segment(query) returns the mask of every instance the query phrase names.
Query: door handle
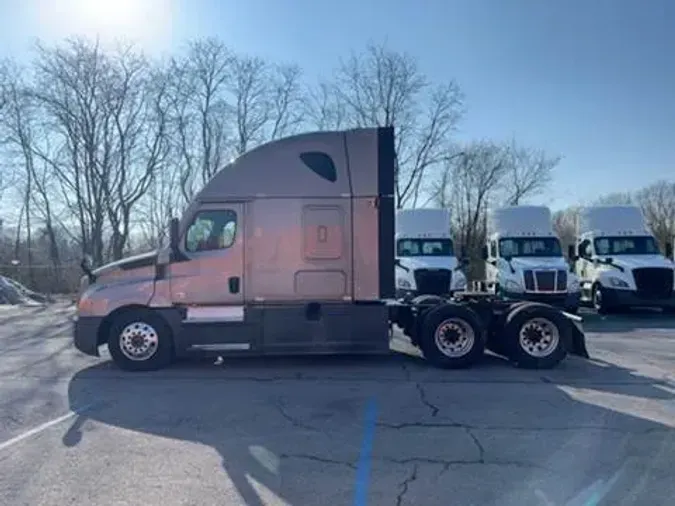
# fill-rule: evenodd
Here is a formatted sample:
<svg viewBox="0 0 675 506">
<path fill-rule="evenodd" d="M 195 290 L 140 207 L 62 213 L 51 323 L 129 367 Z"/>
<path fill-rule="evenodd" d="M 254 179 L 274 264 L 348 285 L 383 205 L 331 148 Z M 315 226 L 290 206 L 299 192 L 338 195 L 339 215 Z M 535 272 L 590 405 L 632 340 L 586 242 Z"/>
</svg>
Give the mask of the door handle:
<svg viewBox="0 0 675 506">
<path fill-rule="evenodd" d="M 234 294 L 239 293 L 240 287 L 240 278 L 238 277 L 231 277 L 228 279 L 229 289 L 230 293 Z"/>
</svg>

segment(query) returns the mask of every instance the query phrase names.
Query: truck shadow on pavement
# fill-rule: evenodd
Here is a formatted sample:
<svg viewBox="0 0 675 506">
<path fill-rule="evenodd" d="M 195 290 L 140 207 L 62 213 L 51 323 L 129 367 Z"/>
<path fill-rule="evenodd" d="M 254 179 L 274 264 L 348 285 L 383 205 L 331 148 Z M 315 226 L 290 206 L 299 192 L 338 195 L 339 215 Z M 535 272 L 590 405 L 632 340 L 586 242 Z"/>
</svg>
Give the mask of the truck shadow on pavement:
<svg viewBox="0 0 675 506">
<path fill-rule="evenodd" d="M 588 332 L 603 333 L 631 332 L 644 330 L 647 331 L 656 329 L 667 331 L 672 330 L 672 337 L 675 337 L 675 315 L 665 314 L 657 310 L 643 309 L 633 309 L 621 314 L 601 315 L 591 311 L 579 313 L 583 320 L 584 330 Z"/>
<path fill-rule="evenodd" d="M 554 371 L 525 371 L 506 366 L 495 356 L 471 371 L 444 371 L 433 369 L 414 357 L 396 356 L 385 358 L 331 357 L 227 360 L 218 366 L 190 362 L 164 371 L 143 374 L 123 373 L 107 362 L 77 372 L 67 388 L 71 410 L 80 413 L 63 436 L 64 445 L 92 452 L 104 431 L 119 428 L 132 432 L 114 432 L 115 452 L 129 452 L 129 463 L 115 468 L 113 473 L 130 473 L 142 480 L 147 465 L 170 459 L 161 488 L 172 491 L 165 504 L 179 503 L 171 483 L 179 483 L 185 494 L 202 494 L 186 502 L 206 504 L 224 503 L 257 506 L 277 502 L 296 506 L 362 504 L 355 496 L 367 486 L 367 504 L 445 506 L 450 504 L 521 505 L 671 504 L 675 489 L 670 470 L 674 467 L 675 384 L 647 377 L 609 363 L 571 358 Z M 184 442 L 203 444 L 217 451 L 225 475 L 200 450 Z M 108 458 L 119 464 L 120 456 L 97 456 L 102 471 Z M 372 428 L 366 423 L 368 406 L 377 410 Z M 372 454 L 367 453 L 369 430 L 374 434 Z M 145 504 L 142 485 L 136 503 Z M 233 490 L 242 498 L 237 504 Z"/>
</svg>

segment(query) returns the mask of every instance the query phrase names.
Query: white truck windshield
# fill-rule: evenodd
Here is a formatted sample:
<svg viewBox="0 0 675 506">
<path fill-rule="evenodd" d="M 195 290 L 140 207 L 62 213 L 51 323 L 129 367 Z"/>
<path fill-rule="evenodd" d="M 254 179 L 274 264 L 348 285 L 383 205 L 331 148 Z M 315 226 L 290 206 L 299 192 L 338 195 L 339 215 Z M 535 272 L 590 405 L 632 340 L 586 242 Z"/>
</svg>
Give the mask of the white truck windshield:
<svg viewBox="0 0 675 506">
<path fill-rule="evenodd" d="M 499 241 L 499 254 L 503 257 L 557 257 L 562 256 L 562 251 L 560 243 L 557 238 L 547 237 L 542 238 L 532 237 L 526 238 L 504 238 Z"/>
<path fill-rule="evenodd" d="M 641 254 L 646 255 L 656 255 L 660 254 L 659 248 L 654 238 L 649 236 L 641 236 L 637 237 L 607 237 L 595 238 L 594 243 L 595 251 L 597 255 L 637 255 Z"/>
<path fill-rule="evenodd" d="M 397 256 L 401 257 L 420 256 L 454 256 L 454 252 L 452 240 L 448 239 L 399 239 L 397 243 Z"/>
</svg>

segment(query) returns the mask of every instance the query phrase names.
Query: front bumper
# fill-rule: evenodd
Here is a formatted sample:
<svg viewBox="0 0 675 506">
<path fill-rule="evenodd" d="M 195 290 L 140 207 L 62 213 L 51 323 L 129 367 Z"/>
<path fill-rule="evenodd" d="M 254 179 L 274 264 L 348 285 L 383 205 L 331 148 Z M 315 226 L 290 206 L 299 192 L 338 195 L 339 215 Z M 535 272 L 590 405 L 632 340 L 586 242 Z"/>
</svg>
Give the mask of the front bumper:
<svg viewBox="0 0 675 506">
<path fill-rule="evenodd" d="M 571 309 L 578 308 L 580 304 L 581 292 L 576 292 L 556 294 L 517 293 L 504 291 L 502 296 L 506 299 L 520 301 L 528 301 L 544 303 L 556 307 L 564 309 Z"/>
<path fill-rule="evenodd" d="M 405 289 L 397 288 L 396 293 L 396 299 L 411 299 L 417 297 L 421 295 L 429 295 L 431 294 L 421 293 L 417 290 Z M 466 289 L 455 289 L 447 294 L 440 295 L 443 297 L 451 297 L 456 292 L 460 292 Z"/>
<path fill-rule="evenodd" d="M 103 317 L 76 317 L 73 324 L 74 326 L 73 330 L 74 344 L 75 348 L 85 354 L 99 357 L 99 349 L 98 339 L 99 331 Z"/>
<path fill-rule="evenodd" d="M 610 306 L 617 307 L 661 307 L 675 308 L 675 291 L 672 292 L 670 297 L 665 299 L 647 298 L 638 296 L 637 292 L 632 290 L 618 289 L 603 287 L 603 294 L 605 303 Z"/>
</svg>

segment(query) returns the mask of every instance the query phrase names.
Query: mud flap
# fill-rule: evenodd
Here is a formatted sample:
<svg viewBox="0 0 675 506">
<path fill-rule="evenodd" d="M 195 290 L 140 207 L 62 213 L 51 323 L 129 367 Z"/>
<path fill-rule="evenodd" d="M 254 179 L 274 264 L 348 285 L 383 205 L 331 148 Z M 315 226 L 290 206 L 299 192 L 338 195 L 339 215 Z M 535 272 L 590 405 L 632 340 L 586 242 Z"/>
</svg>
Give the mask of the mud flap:
<svg viewBox="0 0 675 506">
<path fill-rule="evenodd" d="M 572 329 L 572 336 L 571 349 L 568 350 L 569 353 L 585 358 L 590 358 L 587 349 L 585 341 L 585 335 L 583 331 L 583 319 L 579 316 L 564 312 L 563 313 L 570 321 Z"/>
</svg>

